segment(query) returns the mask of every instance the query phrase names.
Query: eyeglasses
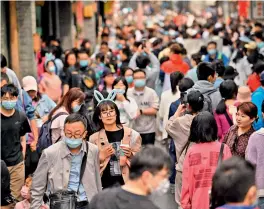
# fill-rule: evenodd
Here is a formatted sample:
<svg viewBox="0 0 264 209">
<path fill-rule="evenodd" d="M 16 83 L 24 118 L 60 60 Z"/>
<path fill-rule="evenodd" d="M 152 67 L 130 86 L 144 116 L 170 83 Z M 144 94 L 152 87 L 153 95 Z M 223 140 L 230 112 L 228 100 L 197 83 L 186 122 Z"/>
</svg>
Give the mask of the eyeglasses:
<svg viewBox="0 0 264 209">
<path fill-rule="evenodd" d="M 65 133 L 65 136 L 69 138 L 71 138 L 78 139 L 83 137 L 83 134 L 87 131 L 84 131 L 84 132 L 80 134 L 81 133 L 70 133 L 72 132 Z"/>
<path fill-rule="evenodd" d="M 115 110 L 111 110 L 109 111 L 105 111 L 101 112 L 101 117 L 104 118 L 116 116 L 116 114 Z"/>
</svg>

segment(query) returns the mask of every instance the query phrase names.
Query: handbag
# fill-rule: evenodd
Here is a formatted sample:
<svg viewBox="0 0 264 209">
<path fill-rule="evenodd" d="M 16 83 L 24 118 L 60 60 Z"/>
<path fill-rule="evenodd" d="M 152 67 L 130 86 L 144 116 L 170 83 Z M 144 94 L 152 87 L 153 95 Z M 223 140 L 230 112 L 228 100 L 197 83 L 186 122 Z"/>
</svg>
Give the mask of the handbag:
<svg viewBox="0 0 264 209">
<path fill-rule="evenodd" d="M 84 155 L 82 159 L 80 175 L 80 178 L 77 193 L 74 191 L 60 191 L 49 195 L 50 207 L 50 209 L 76 209 L 77 203 L 77 199 L 81 182 L 86 166 L 88 151 L 89 149 L 87 141 L 86 144 L 86 148 L 87 152 Z"/>
</svg>

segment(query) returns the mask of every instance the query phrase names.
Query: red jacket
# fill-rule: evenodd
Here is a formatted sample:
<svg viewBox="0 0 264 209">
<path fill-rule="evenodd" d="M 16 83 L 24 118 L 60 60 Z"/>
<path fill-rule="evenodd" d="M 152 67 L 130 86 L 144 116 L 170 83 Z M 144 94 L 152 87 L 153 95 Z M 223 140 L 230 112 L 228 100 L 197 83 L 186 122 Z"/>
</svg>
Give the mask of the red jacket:
<svg viewBox="0 0 264 209">
<path fill-rule="evenodd" d="M 221 146 L 221 143 L 217 141 L 213 142 L 194 144 L 190 147 L 186 155 L 183 166 L 182 186 L 181 197 L 181 207 L 184 209 L 209 209 L 209 191 L 212 185 L 212 178 L 214 174 L 217 167 L 218 158 Z M 232 155 L 230 150 L 228 146 L 224 144 L 223 160 L 229 159 Z"/>
<path fill-rule="evenodd" d="M 255 73 L 254 73 L 248 77 L 247 85 L 248 85 L 252 93 L 253 92 L 257 89 L 257 88 L 261 86 L 260 78 L 259 75 L 258 75 Z"/>
<path fill-rule="evenodd" d="M 174 54 L 170 56 L 170 60 L 169 60 L 165 62 L 161 65 L 161 69 L 165 72 L 163 73 L 167 73 L 169 74 L 178 71 L 183 72 L 181 73 L 186 74 L 189 69 L 189 68 L 188 64 L 184 62 L 181 56 L 181 55 Z"/>
</svg>

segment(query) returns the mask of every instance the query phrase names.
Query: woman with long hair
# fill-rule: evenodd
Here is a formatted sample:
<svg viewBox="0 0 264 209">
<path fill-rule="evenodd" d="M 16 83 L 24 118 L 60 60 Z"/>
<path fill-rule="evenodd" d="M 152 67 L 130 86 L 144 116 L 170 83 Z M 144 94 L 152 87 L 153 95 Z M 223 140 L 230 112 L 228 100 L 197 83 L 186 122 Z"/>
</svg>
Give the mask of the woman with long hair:
<svg viewBox="0 0 264 209">
<path fill-rule="evenodd" d="M 51 129 L 52 143 L 55 143 L 61 139 L 64 135 L 64 122 L 66 118 L 69 114 L 78 112 L 80 109 L 83 103 L 84 103 L 85 95 L 79 88 L 71 88 L 61 100 L 57 106 L 51 111 L 48 117 L 50 121 L 53 117 L 54 119 L 51 125 Z"/>
<path fill-rule="evenodd" d="M 171 73 L 170 76 L 170 80 L 171 88 L 168 90 L 164 91 L 161 95 L 161 99 L 159 111 L 158 113 L 159 119 L 161 122 L 162 126 L 161 130 L 162 134 L 162 139 L 164 139 L 168 137 L 168 135 L 165 129 L 168 119 L 169 114 L 169 110 L 171 103 L 175 101 L 180 98 L 180 93 L 178 84 L 184 77 L 183 73 L 176 71 L 178 72 Z"/>
<path fill-rule="evenodd" d="M 133 98 L 127 96 L 128 84 L 125 78 L 123 77 L 119 77 L 117 78 L 116 78 L 112 86 L 113 88 L 117 93 L 115 99 L 115 103 L 117 106 L 120 112 L 120 120 L 122 124 L 128 127 L 131 127 L 132 120 L 136 118 L 138 111 L 138 106 L 136 102 Z"/>
<path fill-rule="evenodd" d="M 214 116 L 216 120 L 218 128 L 218 136 L 220 140 L 221 142 L 228 131 L 230 127 L 234 124 L 233 122 L 233 118 L 234 110 L 236 109 L 235 105 L 238 92 L 238 88 L 234 81 L 230 80 L 226 80 L 221 83 L 219 89 L 222 99 L 219 103 L 214 114 Z"/>
<path fill-rule="evenodd" d="M 236 125 L 233 125 L 225 136 L 223 142 L 227 144 L 229 147 L 233 155 L 236 155 L 245 158 L 245 152 L 248 144 L 249 138 L 255 131 L 252 126 L 254 122 L 257 118 L 258 109 L 257 109 L 256 105 L 251 102 L 244 102 L 237 107 L 236 121 Z"/>
<path fill-rule="evenodd" d="M 140 134 L 133 130 L 127 127 L 122 125 L 120 119 L 120 113 L 116 104 L 112 101 L 115 96 L 115 93 L 110 92 L 110 98 L 109 95 L 106 99 L 97 91 L 95 91 L 95 96 L 98 100 L 98 104 L 95 110 L 93 118 L 94 122 L 100 127 L 100 130 L 92 135 L 89 140 L 92 143 L 96 144 L 99 148 L 100 168 L 101 177 L 103 189 L 108 188 L 117 185 L 123 185 L 128 178 L 130 161 L 134 154 L 140 150 L 141 146 L 141 139 Z"/>
<path fill-rule="evenodd" d="M 223 157 L 219 160 L 224 160 L 232 156 L 230 150 L 228 146 L 217 141 L 217 125 L 215 120 L 212 114 L 208 112 L 202 112 L 197 115 L 194 118 L 191 125 L 190 134 L 188 142 L 190 143 L 193 142 L 186 155 L 183 165 L 182 187 L 181 196 L 181 207 L 184 209 L 194 208 L 197 209 L 202 209 L 209 208 L 209 196 L 208 192 L 211 188 L 212 184 L 212 177 L 215 172 L 218 165 L 219 157 Z"/>
</svg>

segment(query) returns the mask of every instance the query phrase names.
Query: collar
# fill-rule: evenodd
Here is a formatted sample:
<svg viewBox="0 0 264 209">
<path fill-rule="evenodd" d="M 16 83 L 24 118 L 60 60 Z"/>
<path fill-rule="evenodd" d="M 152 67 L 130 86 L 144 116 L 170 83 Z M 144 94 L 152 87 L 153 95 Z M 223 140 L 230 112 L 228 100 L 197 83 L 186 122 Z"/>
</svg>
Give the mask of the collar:
<svg viewBox="0 0 264 209">
<path fill-rule="evenodd" d="M 144 90 L 140 92 L 136 91 L 134 86 L 132 90 L 133 95 L 137 96 L 141 96 L 144 95 L 146 89 L 146 85 L 144 89 Z"/>
<path fill-rule="evenodd" d="M 61 157 L 64 158 L 72 154 L 64 141 L 64 140 L 61 141 L 63 148 L 61 150 Z M 83 140 L 82 145 L 80 152 L 87 153 L 86 145 L 84 141 Z"/>
</svg>

